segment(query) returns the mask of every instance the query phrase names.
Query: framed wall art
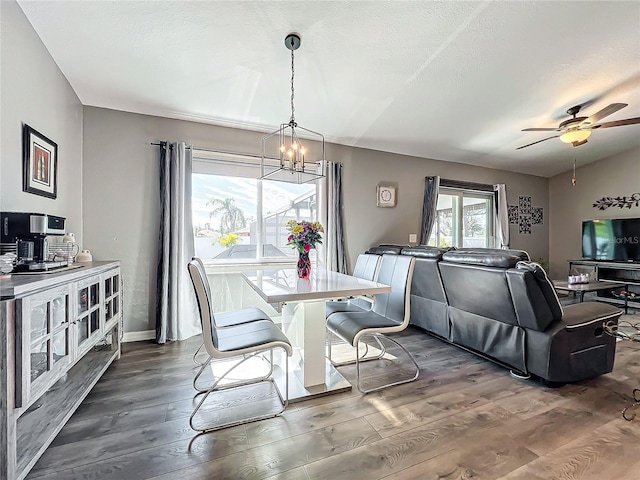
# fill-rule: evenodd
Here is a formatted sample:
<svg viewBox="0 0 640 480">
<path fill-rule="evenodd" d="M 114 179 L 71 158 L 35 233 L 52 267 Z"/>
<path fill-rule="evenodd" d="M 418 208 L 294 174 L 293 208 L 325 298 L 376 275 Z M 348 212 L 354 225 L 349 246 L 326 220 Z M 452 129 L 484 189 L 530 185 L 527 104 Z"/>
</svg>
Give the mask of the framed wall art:
<svg viewBox="0 0 640 480">
<path fill-rule="evenodd" d="M 23 191 L 54 199 L 57 197 L 57 154 L 58 148 L 57 144 L 42 134 L 38 132 L 24 123 L 23 130 Z"/>
<path fill-rule="evenodd" d="M 377 185 L 377 207 L 394 207 L 396 203 L 396 190 L 394 186 L 389 186 Z"/>
</svg>

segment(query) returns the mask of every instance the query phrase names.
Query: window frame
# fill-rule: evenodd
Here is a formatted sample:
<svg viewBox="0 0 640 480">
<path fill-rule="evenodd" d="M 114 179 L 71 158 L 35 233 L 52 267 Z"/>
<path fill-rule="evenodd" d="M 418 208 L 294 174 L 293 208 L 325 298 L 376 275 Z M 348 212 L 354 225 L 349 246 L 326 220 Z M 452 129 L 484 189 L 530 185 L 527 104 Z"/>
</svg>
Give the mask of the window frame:
<svg viewBox="0 0 640 480">
<path fill-rule="evenodd" d="M 272 257 L 264 257 L 263 251 L 266 238 L 266 234 L 263 195 L 263 181 L 260 177 L 263 170 L 263 165 L 274 168 L 280 165 L 277 159 L 265 159 L 264 165 L 260 156 L 255 155 L 194 149 L 192 151 L 192 174 L 222 176 L 252 179 L 256 181 L 256 256 L 252 258 L 224 259 L 202 258 L 206 266 L 215 265 L 218 272 L 220 268 L 227 272 L 236 272 L 243 271 L 252 266 L 289 267 L 297 263 L 297 255 Z M 307 184 L 315 184 L 316 205 L 320 198 L 324 198 L 325 182 L 315 180 Z M 313 221 L 318 221 L 321 213 L 318 207 L 314 210 Z M 225 168 L 231 173 L 225 173 Z M 193 233 L 195 240 L 195 227 Z M 276 180 L 265 180 L 272 182 Z"/>
<path fill-rule="evenodd" d="M 441 195 L 447 195 L 452 197 L 452 243 L 455 248 L 470 248 L 468 247 L 463 247 L 464 241 L 464 198 L 470 198 L 488 200 L 488 204 L 486 214 L 486 225 L 485 246 L 481 248 L 495 248 L 496 242 L 496 226 L 497 224 L 495 202 L 495 193 L 491 191 L 441 186 L 438 192 L 438 200 Z M 436 244 L 437 242 L 437 232 L 435 228 L 431 235 L 436 234 Z"/>
</svg>

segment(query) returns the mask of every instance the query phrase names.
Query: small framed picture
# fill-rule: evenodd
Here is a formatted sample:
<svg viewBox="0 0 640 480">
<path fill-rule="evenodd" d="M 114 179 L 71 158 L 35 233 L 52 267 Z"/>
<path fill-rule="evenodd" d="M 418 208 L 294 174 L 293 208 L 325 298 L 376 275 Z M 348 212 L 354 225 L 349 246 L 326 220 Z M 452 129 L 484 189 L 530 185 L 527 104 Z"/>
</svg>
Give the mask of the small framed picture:
<svg viewBox="0 0 640 480">
<path fill-rule="evenodd" d="M 23 191 L 54 199 L 57 197 L 57 153 L 58 147 L 56 143 L 27 125 L 23 125 Z"/>
<path fill-rule="evenodd" d="M 396 203 L 396 188 L 393 186 L 377 185 L 377 207 L 394 207 Z"/>
</svg>

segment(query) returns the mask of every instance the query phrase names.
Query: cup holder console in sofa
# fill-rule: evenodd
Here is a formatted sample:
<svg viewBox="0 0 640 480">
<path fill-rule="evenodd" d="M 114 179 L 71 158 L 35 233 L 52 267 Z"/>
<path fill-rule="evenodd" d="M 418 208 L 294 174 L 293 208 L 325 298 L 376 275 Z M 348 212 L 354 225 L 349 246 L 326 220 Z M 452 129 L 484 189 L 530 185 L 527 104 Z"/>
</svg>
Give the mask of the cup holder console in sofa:
<svg viewBox="0 0 640 480">
<path fill-rule="evenodd" d="M 588 302 L 562 307 L 551 283 L 541 266 L 530 262 L 526 252 L 515 250 L 485 249 L 444 249 L 422 246 L 417 247 L 383 245 L 369 249 L 366 253 L 410 255 L 416 258 L 411 291 L 411 324 L 511 369 L 521 375 L 535 375 L 550 383 L 562 383 L 578 381 L 610 372 L 613 367 L 616 340 L 602 332 L 603 322 L 617 321 L 622 312 L 613 306 L 596 302 Z"/>
</svg>

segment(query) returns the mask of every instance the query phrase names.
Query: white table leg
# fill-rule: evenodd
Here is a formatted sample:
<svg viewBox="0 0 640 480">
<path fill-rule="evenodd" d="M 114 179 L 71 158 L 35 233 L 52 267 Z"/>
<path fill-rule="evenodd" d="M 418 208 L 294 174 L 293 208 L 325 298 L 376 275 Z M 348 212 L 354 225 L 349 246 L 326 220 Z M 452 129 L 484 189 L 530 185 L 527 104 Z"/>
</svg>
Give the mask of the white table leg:
<svg viewBox="0 0 640 480">
<path fill-rule="evenodd" d="M 326 368 L 325 351 L 326 339 L 325 316 L 325 300 L 294 303 L 289 303 L 284 306 L 282 313 L 284 331 L 294 346 L 300 350 L 302 361 L 298 371 L 302 378 L 300 379 L 305 387 L 326 384 Z"/>
</svg>

